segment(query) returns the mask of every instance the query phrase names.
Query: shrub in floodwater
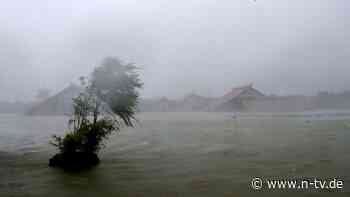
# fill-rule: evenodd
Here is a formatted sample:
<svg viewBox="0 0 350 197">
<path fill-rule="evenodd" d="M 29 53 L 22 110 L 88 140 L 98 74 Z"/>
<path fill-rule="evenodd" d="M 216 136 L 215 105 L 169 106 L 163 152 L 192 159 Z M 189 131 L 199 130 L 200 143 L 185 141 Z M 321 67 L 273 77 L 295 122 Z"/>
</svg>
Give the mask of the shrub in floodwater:
<svg viewBox="0 0 350 197">
<path fill-rule="evenodd" d="M 107 58 L 103 61 L 102 66 L 96 68 L 92 74 L 91 79 L 86 81 L 86 78 L 80 77 L 81 83 L 85 88 L 83 92 L 77 97 L 73 99 L 73 112 L 72 117 L 69 121 L 69 132 L 63 137 L 57 136 L 53 136 L 53 141 L 50 143 L 58 148 L 59 153 L 50 159 L 49 165 L 68 168 L 73 167 L 81 167 L 95 165 L 99 162 L 97 154 L 100 149 L 104 146 L 104 142 L 112 133 L 120 130 L 122 125 L 133 126 L 134 115 L 136 111 L 136 107 L 138 99 L 138 94 L 137 90 L 142 87 L 136 67 L 130 64 L 122 64 L 118 59 L 112 58 Z"/>
</svg>

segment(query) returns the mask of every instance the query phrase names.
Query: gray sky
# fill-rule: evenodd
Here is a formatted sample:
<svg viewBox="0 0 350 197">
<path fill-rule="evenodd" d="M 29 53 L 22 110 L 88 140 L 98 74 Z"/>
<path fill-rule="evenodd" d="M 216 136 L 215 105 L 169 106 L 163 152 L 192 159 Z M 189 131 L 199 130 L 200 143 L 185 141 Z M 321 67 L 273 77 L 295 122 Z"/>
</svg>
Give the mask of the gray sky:
<svg viewBox="0 0 350 197">
<path fill-rule="evenodd" d="M 134 0 L 101 0 L 97 1 L 81 0 L 63 0 L 59 1 L 37 0 L 27 1 L 19 0 L 1 1 L 0 12 L 0 87 L 2 91 L 0 100 L 25 100 L 32 99 L 38 88 L 51 88 L 54 92 L 63 88 L 80 76 L 88 74 L 105 56 L 116 56 L 127 62 L 134 62 L 142 68 L 142 76 L 145 86 L 142 92 L 142 97 L 157 97 L 165 95 L 171 98 L 178 98 L 189 92 L 193 92 L 207 96 L 220 96 L 232 87 L 252 82 L 259 89 L 266 93 L 285 94 L 313 94 L 321 90 L 338 91 L 349 89 L 350 53 L 350 4 L 347 0 L 245 0 L 179 0 L 175 1 L 165 0 L 138 1 Z"/>
</svg>

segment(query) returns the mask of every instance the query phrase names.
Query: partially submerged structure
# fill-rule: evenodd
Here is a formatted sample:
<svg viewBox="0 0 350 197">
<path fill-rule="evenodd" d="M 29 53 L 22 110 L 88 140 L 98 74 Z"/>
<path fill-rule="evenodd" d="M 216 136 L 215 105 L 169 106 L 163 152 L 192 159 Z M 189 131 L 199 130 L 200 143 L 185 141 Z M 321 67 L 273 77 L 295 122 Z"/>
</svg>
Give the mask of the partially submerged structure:
<svg viewBox="0 0 350 197">
<path fill-rule="evenodd" d="M 204 97 L 193 93 L 186 95 L 183 99 L 175 100 L 164 97 L 157 99 L 140 99 L 138 106 L 139 111 L 144 112 L 298 112 L 318 110 L 345 109 L 350 109 L 350 93 L 346 92 L 339 94 L 321 93 L 315 96 L 305 96 L 301 95 L 285 96 L 266 95 L 251 85 L 247 85 L 233 88 L 221 97 L 214 98 Z M 59 93 L 51 97 L 30 109 L 27 114 L 32 115 L 59 115 L 70 114 L 72 111 L 72 98 L 76 97 L 81 91 L 81 87 L 72 84 Z"/>
<path fill-rule="evenodd" d="M 45 116 L 48 115 L 68 115 L 72 113 L 73 108 L 72 103 L 72 99 L 78 96 L 81 91 L 82 91 L 81 87 L 78 86 L 74 84 L 70 84 L 67 88 L 64 89 L 56 95 L 52 96 L 29 109 L 26 114 L 29 115 Z"/>
<path fill-rule="evenodd" d="M 243 111 L 249 107 L 248 105 L 252 102 L 262 98 L 264 97 L 264 94 L 262 93 L 258 90 L 254 88 L 252 84 L 248 85 L 234 88 L 229 92 L 222 97 L 218 99 L 217 100 L 213 105 L 212 108 L 213 111 L 229 111 L 227 112 L 236 111 Z"/>
</svg>

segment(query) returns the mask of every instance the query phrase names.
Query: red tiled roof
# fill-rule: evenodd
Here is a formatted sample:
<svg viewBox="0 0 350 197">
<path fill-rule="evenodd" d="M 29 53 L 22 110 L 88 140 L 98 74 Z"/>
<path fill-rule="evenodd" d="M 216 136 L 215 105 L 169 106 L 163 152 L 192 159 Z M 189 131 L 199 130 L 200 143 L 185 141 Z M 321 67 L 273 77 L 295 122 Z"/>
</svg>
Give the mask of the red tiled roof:
<svg viewBox="0 0 350 197">
<path fill-rule="evenodd" d="M 251 83 L 250 85 L 249 83 L 249 85 L 242 86 L 234 88 L 229 92 L 222 97 L 223 99 L 223 101 L 227 101 L 238 97 L 246 91 L 249 90 L 253 89 L 253 90 L 257 92 L 261 95 L 263 94 L 253 88 Z"/>
</svg>

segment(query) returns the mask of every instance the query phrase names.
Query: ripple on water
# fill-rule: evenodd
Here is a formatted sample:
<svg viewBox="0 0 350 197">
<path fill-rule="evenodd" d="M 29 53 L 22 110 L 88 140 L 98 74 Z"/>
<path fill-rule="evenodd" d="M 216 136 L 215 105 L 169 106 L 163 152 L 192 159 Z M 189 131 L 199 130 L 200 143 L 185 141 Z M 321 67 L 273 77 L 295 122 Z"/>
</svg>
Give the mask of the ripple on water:
<svg viewBox="0 0 350 197">
<path fill-rule="evenodd" d="M 225 124 L 218 118 L 220 114 L 213 115 L 213 119 L 207 115 L 203 121 L 197 121 L 202 118 L 197 114 L 192 123 L 188 121 L 190 115 L 177 121 L 175 126 L 170 118 L 161 113 L 161 122 L 156 117 L 149 115 L 141 128 L 137 128 L 131 132 L 125 131 L 110 140 L 106 150 L 101 155 L 101 164 L 92 171 L 71 174 L 55 169 L 48 168 L 47 164 L 50 154 L 54 154 L 56 150 L 49 148 L 48 141 L 53 131 L 64 131 L 65 122 L 58 118 L 21 118 L 26 120 L 25 125 L 18 125 L 18 120 L 7 120 L 4 116 L 0 122 L 0 156 L 0 196 L 10 196 L 16 191 L 20 191 L 14 196 L 67 196 L 78 193 L 85 196 L 137 196 L 159 196 L 166 191 L 174 192 L 183 191 L 182 196 L 222 196 L 222 192 L 240 196 L 250 191 L 248 183 L 250 177 L 261 175 L 271 175 L 286 176 L 291 174 L 296 175 L 339 175 L 349 173 L 349 133 L 342 121 L 340 126 L 319 120 L 313 120 L 309 127 L 304 127 L 304 122 L 286 118 L 271 121 L 262 119 L 239 119 L 235 125 Z M 344 179 L 348 182 L 349 176 L 345 175 Z M 296 196 L 287 193 L 283 196 Z"/>
</svg>

